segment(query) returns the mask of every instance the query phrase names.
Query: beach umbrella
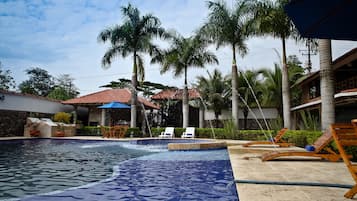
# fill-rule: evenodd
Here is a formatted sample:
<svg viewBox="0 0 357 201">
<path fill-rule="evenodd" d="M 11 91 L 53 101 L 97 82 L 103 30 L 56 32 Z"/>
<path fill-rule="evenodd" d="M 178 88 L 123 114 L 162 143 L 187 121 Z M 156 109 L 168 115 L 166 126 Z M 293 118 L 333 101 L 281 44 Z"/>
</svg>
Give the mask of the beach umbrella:
<svg viewBox="0 0 357 201">
<path fill-rule="evenodd" d="M 102 109 L 106 109 L 110 111 L 110 113 L 109 113 L 111 117 L 109 118 L 111 119 L 110 121 L 111 123 L 109 124 L 113 124 L 113 122 L 111 122 L 116 120 L 114 120 L 116 115 L 113 114 L 115 114 L 114 110 L 117 111 L 115 110 L 122 109 L 128 109 L 132 108 L 130 106 L 119 102 L 114 101 L 109 103 L 103 104 L 102 106 L 96 107 Z"/>
<path fill-rule="evenodd" d="M 352 40 L 357 41 L 357 28 L 356 24 L 357 0 L 291 0 L 291 2 L 286 5 L 284 9 L 289 17 L 291 19 L 302 36 L 308 38 L 328 39 L 343 40 Z"/>
<path fill-rule="evenodd" d="M 118 102 L 113 101 L 113 102 L 108 103 L 98 107 L 98 108 L 103 109 L 128 109 L 132 108 L 128 105 Z"/>
</svg>

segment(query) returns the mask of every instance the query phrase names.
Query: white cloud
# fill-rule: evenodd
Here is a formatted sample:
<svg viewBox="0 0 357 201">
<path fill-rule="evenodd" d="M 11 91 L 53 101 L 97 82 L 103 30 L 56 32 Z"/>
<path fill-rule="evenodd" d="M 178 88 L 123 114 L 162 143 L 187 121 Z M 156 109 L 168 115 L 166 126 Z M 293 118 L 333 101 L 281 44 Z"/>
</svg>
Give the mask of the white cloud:
<svg viewBox="0 0 357 201">
<path fill-rule="evenodd" d="M 101 68 L 100 62 L 108 45 L 97 43 L 97 36 L 101 30 L 108 27 L 121 22 L 120 7 L 126 5 L 128 1 L 51 1 L 44 3 L 37 1 L 20 1 L 0 2 L 0 26 L 7 29 L 0 29 L 0 59 L 6 68 L 10 68 L 18 84 L 26 78 L 24 70 L 30 67 L 40 67 L 49 71 L 51 75 L 70 74 L 76 79 L 75 83 L 80 90 L 82 94 L 100 90 L 98 87 L 123 77 L 130 79 L 132 68 L 131 57 L 125 58 L 117 58 L 109 69 L 105 70 Z M 151 13 L 159 18 L 165 28 L 173 28 L 186 37 L 190 35 L 204 22 L 208 12 L 204 1 L 190 0 L 149 0 L 132 0 L 132 4 L 138 7 L 142 14 Z M 237 56 L 239 68 L 248 69 L 266 67 L 272 67 L 274 63 L 280 61 L 272 49 L 275 48 L 281 52 L 281 40 L 268 38 L 253 38 L 247 41 L 249 52 L 244 58 Z M 217 54 L 220 64 L 209 66 L 205 69 L 189 69 L 188 81 L 192 83 L 198 75 L 206 75 L 206 70 L 211 71 L 215 68 L 219 68 L 223 73 L 230 73 L 232 53 L 228 47 L 220 48 L 217 52 L 213 46 L 212 50 Z M 159 66 L 150 64 L 148 55 L 146 59 L 146 79 L 153 82 L 159 82 L 163 84 L 179 86 L 183 86 L 183 78 L 174 78 L 172 71 L 163 75 L 159 74 Z M 338 57 L 348 50 L 357 46 L 357 42 L 339 42 L 333 41 L 333 58 Z M 304 64 L 306 58 L 299 53 L 299 49 L 304 49 L 303 45 L 298 45 L 293 41 L 287 41 L 287 54 L 296 54 Z M 313 63 L 316 70 L 318 66 L 318 56 L 313 56 Z"/>
</svg>

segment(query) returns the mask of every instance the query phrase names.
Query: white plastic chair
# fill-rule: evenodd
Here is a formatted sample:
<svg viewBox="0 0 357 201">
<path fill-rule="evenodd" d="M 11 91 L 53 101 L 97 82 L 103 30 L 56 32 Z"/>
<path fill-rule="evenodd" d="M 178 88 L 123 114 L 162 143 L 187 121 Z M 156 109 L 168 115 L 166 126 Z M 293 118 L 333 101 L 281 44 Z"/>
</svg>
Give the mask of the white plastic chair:
<svg viewBox="0 0 357 201">
<path fill-rule="evenodd" d="M 181 137 L 182 138 L 194 138 L 195 136 L 195 127 L 187 127 L 185 133 L 184 131 Z"/>
<path fill-rule="evenodd" d="M 164 132 L 160 132 L 162 133 L 158 136 L 161 138 L 173 138 L 174 136 L 174 127 L 166 127 Z"/>
</svg>

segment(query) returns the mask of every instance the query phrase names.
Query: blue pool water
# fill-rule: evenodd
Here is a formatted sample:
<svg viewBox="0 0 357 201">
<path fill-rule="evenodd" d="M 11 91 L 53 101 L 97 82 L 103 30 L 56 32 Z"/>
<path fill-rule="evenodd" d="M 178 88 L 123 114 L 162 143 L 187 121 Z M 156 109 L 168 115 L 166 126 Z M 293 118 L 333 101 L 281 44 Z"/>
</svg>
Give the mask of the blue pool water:
<svg viewBox="0 0 357 201">
<path fill-rule="evenodd" d="M 120 200 L 239 200 L 233 180 L 232 171 L 227 151 L 223 150 L 197 151 L 171 152 L 156 148 L 151 144 L 142 146 L 148 146 L 147 150 L 139 145 L 125 142 L 99 142 L 72 140 L 36 140 L 26 141 L 22 141 L 8 143 L 0 142 L 0 198 L 9 198 L 19 197 L 23 200 L 29 201 L 40 200 Z M 2 174 L 6 165 L 13 171 L 23 165 L 10 161 L 14 158 L 27 158 L 29 163 L 34 163 L 29 161 L 34 160 L 41 164 L 36 166 L 37 172 L 28 166 L 12 173 L 7 170 L 7 177 Z M 4 165 L 5 157 L 2 152 L 20 145 L 22 151 L 16 153 L 22 157 L 11 155 L 7 161 L 12 164 Z M 52 156 L 50 151 L 63 151 Z M 29 158 L 25 152 L 36 153 Z M 35 148 L 39 151 L 27 151 Z M 46 166 L 46 165 L 55 163 L 55 165 Z M 17 163 L 22 160 L 16 159 Z M 84 152 L 84 156 L 79 155 Z M 39 153 L 41 157 L 36 157 Z M 10 176 L 20 174 L 16 176 Z"/>
</svg>

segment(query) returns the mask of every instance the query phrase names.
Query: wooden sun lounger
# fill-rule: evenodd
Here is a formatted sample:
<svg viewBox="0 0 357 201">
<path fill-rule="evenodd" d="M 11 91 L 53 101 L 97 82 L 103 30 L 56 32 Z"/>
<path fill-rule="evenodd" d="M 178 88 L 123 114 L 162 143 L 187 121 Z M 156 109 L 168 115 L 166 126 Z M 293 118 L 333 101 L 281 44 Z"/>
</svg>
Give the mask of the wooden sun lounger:
<svg viewBox="0 0 357 201">
<path fill-rule="evenodd" d="M 357 164 L 350 161 L 350 157 L 346 154 L 345 147 L 352 146 L 357 146 L 357 120 L 352 120 L 352 124 L 332 124 L 330 127 L 332 134 L 340 154 L 343 160 L 356 183 L 344 196 L 351 199 L 357 194 Z"/>
<path fill-rule="evenodd" d="M 126 131 L 127 131 L 129 127 L 126 125 L 118 125 L 111 127 L 107 128 L 103 126 L 100 127 L 102 135 L 105 138 L 121 138 L 125 137 Z"/>
<path fill-rule="evenodd" d="M 286 142 L 282 140 L 283 135 L 285 134 L 288 129 L 286 128 L 282 128 L 278 133 L 273 139 L 273 141 L 254 141 L 243 144 L 243 147 L 248 147 L 254 145 L 278 145 L 280 147 L 286 147 L 293 146 L 293 144 L 291 143 Z"/>
<path fill-rule="evenodd" d="M 312 146 L 316 149 L 315 150 L 310 152 L 306 151 L 274 151 L 263 154 L 261 158 L 263 162 L 264 161 L 268 161 L 276 159 L 280 157 L 287 156 L 294 156 L 311 157 L 315 157 L 328 160 L 334 162 L 338 161 L 340 158 L 340 156 L 332 150 L 331 149 L 327 147 L 333 139 L 333 138 L 331 134 L 328 130 L 322 134 L 314 143 Z"/>
<path fill-rule="evenodd" d="M 102 136 L 105 138 L 109 138 L 110 136 L 110 132 L 109 128 L 107 128 L 103 126 L 100 127 L 100 128 Z"/>
</svg>

